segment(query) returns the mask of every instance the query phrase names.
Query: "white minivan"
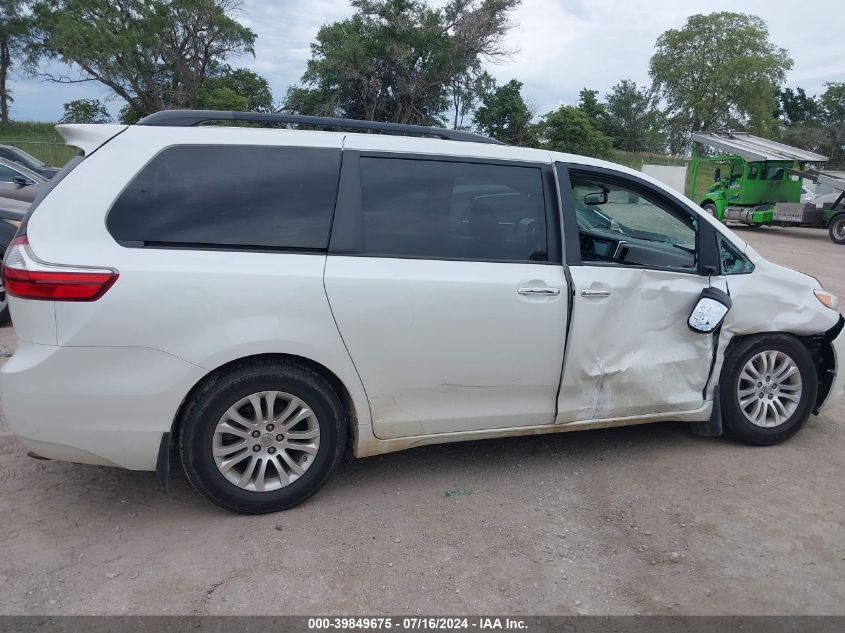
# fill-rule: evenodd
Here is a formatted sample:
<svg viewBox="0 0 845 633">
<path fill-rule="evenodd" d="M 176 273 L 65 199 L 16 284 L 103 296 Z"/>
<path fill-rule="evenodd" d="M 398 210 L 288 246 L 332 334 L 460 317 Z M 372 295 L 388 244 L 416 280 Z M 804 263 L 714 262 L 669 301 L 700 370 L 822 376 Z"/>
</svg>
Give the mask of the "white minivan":
<svg viewBox="0 0 845 633">
<path fill-rule="evenodd" d="M 807 275 L 772 264 L 688 199 L 641 173 L 607 162 L 549 151 L 505 146 L 463 131 L 289 115 L 172 111 L 155 114 L 134 125 L 62 125 L 57 129 L 84 152 L 50 182 L 51 189 L 34 204 L 5 256 L 3 279 L 19 344 L 0 375 L 3 408 L 9 427 L 31 451 L 46 458 L 156 471 L 164 484 L 175 452 L 194 488 L 217 505 L 243 514 L 276 511 L 301 503 L 323 485 L 348 443 L 359 458 L 434 443 L 670 421 L 691 423 L 694 432 L 763 445 L 784 441 L 845 392 L 842 371 L 845 337 L 836 299 Z M 269 121 L 275 128 L 199 124 L 234 120 Z M 278 127 L 293 124 L 339 131 L 310 131 Z"/>
</svg>

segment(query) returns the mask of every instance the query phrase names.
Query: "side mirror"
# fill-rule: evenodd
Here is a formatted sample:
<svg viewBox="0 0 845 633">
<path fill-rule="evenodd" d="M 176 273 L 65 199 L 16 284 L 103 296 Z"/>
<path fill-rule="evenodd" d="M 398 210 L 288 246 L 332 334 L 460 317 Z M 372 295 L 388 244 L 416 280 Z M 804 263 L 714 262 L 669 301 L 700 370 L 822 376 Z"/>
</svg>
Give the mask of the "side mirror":
<svg viewBox="0 0 845 633">
<path fill-rule="evenodd" d="M 19 186 L 26 186 L 30 184 L 30 182 L 25 178 L 21 176 L 15 176 L 13 179 L 13 183 Z"/>
<path fill-rule="evenodd" d="M 732 301 L 729 295 L 723 291 L 709 286 L 702 291 L 688 319 L 688 326 L 692 331 L 705 334 L 710 333 L 720 327 L 732 305 Z"/>
<path fill-rule="evenodd" d="M 601 192 L 599 193 L 589 193 L 585 195 L 584 200 L 585 204 L 589 206 L 597 206 L 605 204 L 608 202 L 608 194 L 605 192 Z"/>
<path fill-rule="evenodd" d="M 721 172 L 720 168 L 716 168 L 714 172 L 714 182 L 718 182 L 721 178 Z"/>
</svg>

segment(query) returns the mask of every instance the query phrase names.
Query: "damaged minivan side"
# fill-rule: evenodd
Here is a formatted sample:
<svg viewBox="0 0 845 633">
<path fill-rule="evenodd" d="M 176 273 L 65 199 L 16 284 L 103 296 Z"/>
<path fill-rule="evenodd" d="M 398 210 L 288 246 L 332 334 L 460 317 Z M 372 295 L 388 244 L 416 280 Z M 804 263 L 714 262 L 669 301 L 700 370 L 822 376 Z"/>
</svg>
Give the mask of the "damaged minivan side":
<svg viewBox="0 0 845 633">
<path fill-rule="evenodd" d="M 249 514 L 281 510 L 305 501 L 323 485 L 348 443 L 359 458 L 429 444 L 665 421 L 689 422 L 698 435 L 724 434 L 758 446 L 784 441 L 845 392 L 841 369 L 845 337 L 836 299 L 813 278 L 771 263 L 688 199 L 641 173 L 591 158 L 500 145 L 467 132 L 356 121 L 242 113 L 160 112 L 133 126 L 58 126 L 65 138 L 83 147 L 85 155 L 31 212 L 5 255 L 3 278 L 20 344 L 0 373 L 0 393 L 8 425 L 31 451 L 48 458 L 156 471 L 164 484 L 171 461 L 178 459 L 197 492 L 224 508 Z M 345 130 L 336 132 L 198 125 L 207 121 L 251 119 Z"/>
</svg>

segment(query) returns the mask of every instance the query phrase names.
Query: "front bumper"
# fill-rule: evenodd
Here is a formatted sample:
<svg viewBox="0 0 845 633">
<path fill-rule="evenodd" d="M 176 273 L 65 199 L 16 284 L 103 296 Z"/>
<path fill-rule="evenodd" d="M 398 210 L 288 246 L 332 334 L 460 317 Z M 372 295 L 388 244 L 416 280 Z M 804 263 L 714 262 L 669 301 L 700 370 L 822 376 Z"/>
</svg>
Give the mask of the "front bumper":
<svg viewBox="0 0 845 633">
<path fill-rule="evenodd" d="M 834 373 L 830 387 L 824 400 L 818 408 L 818 413 L 829 412 L 838 403 L 842 401 L 845 396 L 845 365 L 845 329 L 843 329 L 843 322 L 845 322 L 845 317 L 840 317 L 840 321 L 833 331 L 838 330 L 838 334 L 831 340 L 830 345 L 832 351 L 833 359 L 832 369 Z"/>
<path fill-rule="evenodd" d="M 67 347 L 37 344 L 20 340 L 14 356 L 0 369 L 0 396 L 7 425 L 24 445 L 41 456 L 62 461 L 115 466 L 137 470 L 154 470 L 163 433 L 170 431 L 176 413 L 186 394 L 205 375 L 205 370 L 159 350 L 136 347 Z"/>
</svg>

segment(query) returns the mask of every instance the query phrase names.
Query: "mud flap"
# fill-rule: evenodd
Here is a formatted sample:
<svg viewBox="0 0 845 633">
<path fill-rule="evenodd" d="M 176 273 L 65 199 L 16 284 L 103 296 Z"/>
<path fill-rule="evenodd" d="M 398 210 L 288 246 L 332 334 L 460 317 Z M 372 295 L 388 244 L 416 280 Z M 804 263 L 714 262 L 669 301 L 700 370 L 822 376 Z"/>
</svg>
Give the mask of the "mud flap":
<svg viewBox="0 0 845 633">
<path fill-rule="evenodd" d="M 717 382 L 714 388 L 713 403 L 713 408 L 709 420 L 696 422 L 691 423 L 691 429 L 694 435 L 701 437 L 710 437 L 721 436 L 723 432 L 719 386 Z"/>
<path fill-rule="evenodd" d="M 162 435 L 158 453 L 155 471 L 163 492 L 168 492 L 169 475 L 170 465 L 170 443 L 171 433 L 167 432 Z"/>
</svg>

